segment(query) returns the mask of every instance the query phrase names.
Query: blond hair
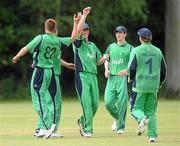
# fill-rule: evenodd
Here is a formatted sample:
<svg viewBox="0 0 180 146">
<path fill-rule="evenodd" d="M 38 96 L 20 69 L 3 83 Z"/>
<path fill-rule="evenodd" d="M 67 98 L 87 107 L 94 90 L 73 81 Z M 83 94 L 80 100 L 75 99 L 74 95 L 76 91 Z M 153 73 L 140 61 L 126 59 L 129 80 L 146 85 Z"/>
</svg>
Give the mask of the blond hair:
<svg viewBox="0 0 180 146">
<path fill-rule="evenodd" d="M 56 20 L 55 20 L 51 18 L 52 19 L 47 19 L 45 22 L 45 26 L 44 26 L 46 30 L 50 31 L 51 32 L 55 32 L 57 27 Z"/>
</svg>

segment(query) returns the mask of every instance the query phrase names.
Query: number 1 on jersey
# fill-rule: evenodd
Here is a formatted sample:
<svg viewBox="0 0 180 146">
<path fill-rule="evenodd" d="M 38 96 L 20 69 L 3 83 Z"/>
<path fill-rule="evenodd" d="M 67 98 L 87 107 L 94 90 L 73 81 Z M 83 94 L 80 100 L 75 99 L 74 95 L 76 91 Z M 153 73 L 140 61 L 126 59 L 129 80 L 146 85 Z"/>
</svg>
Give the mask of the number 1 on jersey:
<svg viewBox="0 0 180 146">
<path fill-rule="evenodd" d="M 152 58 L 149 58 L 145 63 L 148 65 L 149 69 L 149 74 L 152 74 Z"/>
</svg>

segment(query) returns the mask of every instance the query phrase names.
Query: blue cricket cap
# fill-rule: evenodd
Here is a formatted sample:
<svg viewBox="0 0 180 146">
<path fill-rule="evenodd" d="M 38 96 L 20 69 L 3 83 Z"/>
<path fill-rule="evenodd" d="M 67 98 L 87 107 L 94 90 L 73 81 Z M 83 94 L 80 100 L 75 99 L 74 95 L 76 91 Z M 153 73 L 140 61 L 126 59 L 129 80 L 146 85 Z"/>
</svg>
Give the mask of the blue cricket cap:
<svg viewBox="0 0 180 146">
<path fill-rule="evenodd" d="M 151 39 L 152 37 L 152 32 L 147 28 L 143 28 L 139 29 L 137 33 L 139 36 L 139 37 L 147 39 Z"/>
<path fill-rule="evenodd" d="M 89 25 L 86 23 L 83 24 L 83 29 L 89 29 Z"/>
<path fill-rule="evenodd" d="M 125 26 L 120 26 L 116 27 L 117 28 L 113 31 L 116 33 L 117 32 L 123 33 L 121 32 L 127 33 L 127 30 Z"/>
</svg>

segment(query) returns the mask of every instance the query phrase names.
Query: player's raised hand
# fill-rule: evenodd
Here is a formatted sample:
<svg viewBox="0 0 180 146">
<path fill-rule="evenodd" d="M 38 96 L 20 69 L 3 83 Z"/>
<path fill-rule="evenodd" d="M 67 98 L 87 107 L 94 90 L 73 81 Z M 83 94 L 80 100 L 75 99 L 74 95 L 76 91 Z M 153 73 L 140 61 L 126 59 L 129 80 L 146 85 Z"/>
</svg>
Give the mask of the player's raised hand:
<svg viewBox="0 0 180 146">
<path fill-rule="evenodd" d="M 73 17 L 74 22 L 78 24 L 81 19 L 82 15 L 81 11 L 80 13 L 79 11 L 77 15 L 75 13 L 74 15 L 74 19 Z"/>
<path fill-rule="evenodd" d="M 87 7 L 83 9 L 83 13 L 84 15 L 88 15 L 90 13 L 91 9 L 91 7 Z"/>
</svg>

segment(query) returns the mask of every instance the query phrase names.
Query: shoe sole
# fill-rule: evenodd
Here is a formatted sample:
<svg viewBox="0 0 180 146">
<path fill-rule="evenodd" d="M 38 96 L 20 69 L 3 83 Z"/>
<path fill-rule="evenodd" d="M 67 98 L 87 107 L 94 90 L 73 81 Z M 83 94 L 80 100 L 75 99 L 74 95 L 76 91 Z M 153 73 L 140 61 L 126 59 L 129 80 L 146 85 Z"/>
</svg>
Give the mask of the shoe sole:
<svg viewBox="0 0 180 146">
<path fill-rule="evenodd" d="M 50 138 L 55 139 L 59 138 L 63 138 L 63 136 L 50 136 Z"/>
<path fill-rule="evenodd" d="M 80 122 L 80 119 L 78 117 L 77 123 L 79 127 L 79 131 L 81 136 L 85 138 L 91 138 L 91 136 L 90 135 L 86 135 Z"/>
<path fill-rule="evenodd" d="M 138 126 L 137 135 L 139 136 L 143 135 L 143 134 L 145 130 L 145 126 L 144 125 L 140 125 Z"/>
<path fill-rule="evenodd" d="M 54 123 L 49 130 L 48 130 L 46 135 L 43 137 L 46 139 L 50 138 L 52 134 L 55 130 L 56 126 Z"/>
<path fill-rule="evenodd" d="M 80 119 L 78 117 L 77 123 L 79 127 L 79 131 L 82 137 L 84 137 L 82 130 L 83 130 L 83 127 L 81 126 Z"/>
<path fill-rule="evenodd" d="M 143 135 L 144 131 L 145 131 L 146 127 L 147 126 L 149 121 L 147 120 L 148 121 L 144 121 L 138 125 L 137 134 L 139 136 Z"/>
</svg>

